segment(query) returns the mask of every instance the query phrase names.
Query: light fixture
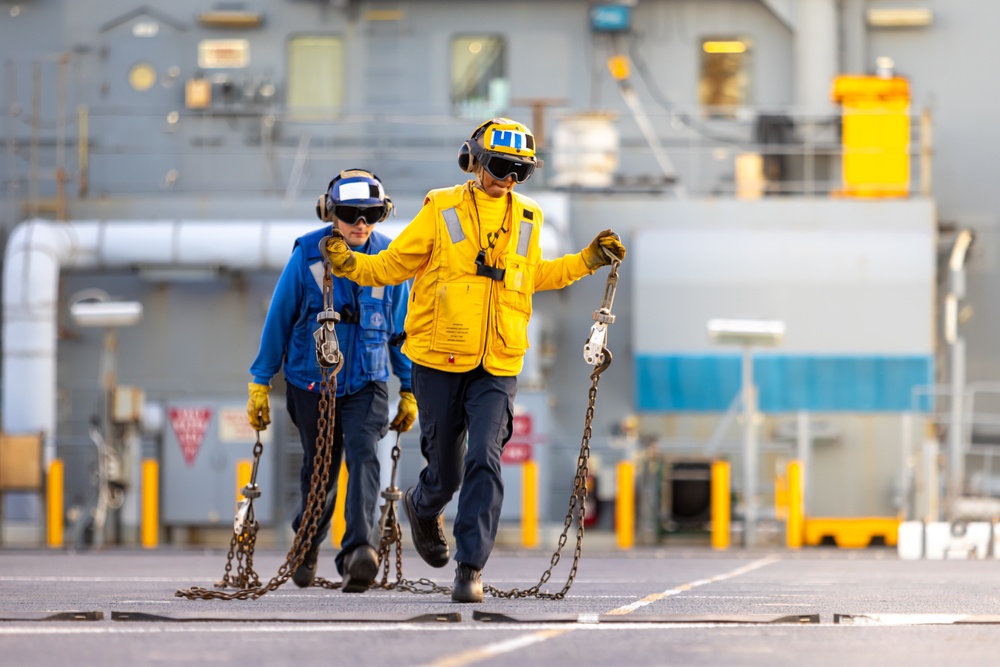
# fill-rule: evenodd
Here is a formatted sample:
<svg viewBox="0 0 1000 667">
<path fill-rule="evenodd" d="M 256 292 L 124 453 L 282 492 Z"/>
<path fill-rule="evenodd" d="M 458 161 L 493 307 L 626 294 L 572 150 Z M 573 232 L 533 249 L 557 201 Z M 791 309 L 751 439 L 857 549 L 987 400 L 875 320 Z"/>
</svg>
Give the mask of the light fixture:
<svg viewBox="0 0 1000 667">
<path fill-rule="evenodd" d="M 743 346 L 740 397 L 743 414 L 743 483 L 744 547 L 756 546 L 756 528 L 758 503 L 757 492 L 759 455 L 758 428 L 759 419 L 757 390 L 753 377 L 752 347 L 757 346 L 774 346 L 782 341 L 785 331 L 785 322 L 775 320 L 734 319 L 712 319 L 707 322 L 709 338 L 717 344 L 734 344 Z"/>
<path fill-rule="evenodd" d="M 91 289 L 78 292 L 70 298 L 69 306 L 70 314 L 75 324 L 84 327 L 123 327 L 136 325 L 141 320 L 143 313 L 143 307 L 140 302 L 132 301 L 112 301 L 107 293 L 98 289 Z"/>
<path fill-rule="evenodd" d="M 923 27 L 931 25 L 933 21 L 933 12 L 928 8 L 910 8 L 899 7 L 895 8 L 871 8 L 867 10 L 867 21 L 869 26 L 874 27 Z"/>
<path fill-rule="evenodd" d="M 703 43 L 703 49 L 706 53 L 715 54 L 737 54 L 746 52 L 747 48 L 746 42 L 734 40 L 728 41 L 707 41 Z"/>
<path fill-rule="evenodd" d="M 760 346 L 771 346 L 779 344 L 782 340 L 785 332 L 785 322 L 775 320 L 724 319 L 713 319 L 708 321 L 708 333 L 711 340 L 716 343 L 721 344 L 751 345 Z"/>
<path fill-rule="evenodd" d="M 260 12 L 254 12 L 239 10 L 211 10 L 197 14 L 197 22 L 204 27 L 225 28 L 253 28 L 262 27 L 264 20 L 264 15 Z"/>
</svg>

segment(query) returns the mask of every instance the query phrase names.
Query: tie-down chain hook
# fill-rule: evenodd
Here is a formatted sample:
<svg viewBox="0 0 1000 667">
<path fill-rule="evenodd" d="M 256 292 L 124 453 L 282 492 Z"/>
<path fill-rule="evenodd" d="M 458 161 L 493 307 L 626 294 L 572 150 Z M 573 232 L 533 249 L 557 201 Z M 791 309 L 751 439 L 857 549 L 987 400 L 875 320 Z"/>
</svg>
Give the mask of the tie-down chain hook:
<svg viewBox="0 0 1000 667">
<path fill-rule="evenodd" d="M 314 333 L 317 361 L 322 368 L 332 369 L 332 374 L 336 375 L 343 365 L 344 361 L 337 336 L 335 326 L 341 319 L 340 314 L 335 310 L 333 301 L 332 272 L 328 257 L 324 263 L 323 296 L 324 300 L 324 310 L 317 314 L 317 322 L 319 326 Z M 322 254 L 326 259 L 326 245 L 330 237 L 326 236 L 320 242 L 319 247 Z"/>
<path fill-rule="evenodd" d="M 611 312 L 618 281 L 618 268 L 621 262 L 616 258 L 612 258 L 610 271 L 607 280 L 601 308 L 593 313 L 595 323 L 591 328 L 590 335 L 584 347 L 583 356 L 588 365 L 598 367 L 595 372 L 603 372 L 610 363 L 611 354 L 607 347 L 608 325 L 614 323 L 616 317 Z"/>
</svg>

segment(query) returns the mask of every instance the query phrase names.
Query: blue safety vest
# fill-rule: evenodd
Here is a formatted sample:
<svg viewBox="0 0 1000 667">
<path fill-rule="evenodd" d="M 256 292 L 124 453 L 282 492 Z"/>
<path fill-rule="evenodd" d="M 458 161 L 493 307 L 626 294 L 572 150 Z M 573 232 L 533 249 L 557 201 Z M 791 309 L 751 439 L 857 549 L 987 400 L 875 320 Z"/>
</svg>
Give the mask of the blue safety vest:
<svg viewBox="0 0 1000 667">
<path fill-rule="evenodd" d="M 319 244 L 322 238 L 329 235 L 331 229 L 326 227 L 304 235 L 295 241 L 292 254 L 276 285 L 264 324 L 259 352 L 250 369 L 256 383 L 267 384 L 283 365 L 286 381 L 300 388 L 320 392 L 321 371 L 316 359 L 314 333 L 318 326 L 315 316 L 323 310 L 322 283 L 325 267 Z M 410 390 L 411 363 L 397 346 L 389 346 L 390 339 L 403 331 L 409 292 L 409 282 L 384 288 L 362 287 L 345 278 L 333 277 L 334 307 L 342 317 L 335 329 L 345 362 L 337 377 L 337 395 L 354 394 L 370 381 L 389 381 L 390 371 L 399 378 L 401 390 Z M 367 243 L 354 252 L 375 254 L 389 245 L 390 239 L 374 230 Z"/>
</svg>

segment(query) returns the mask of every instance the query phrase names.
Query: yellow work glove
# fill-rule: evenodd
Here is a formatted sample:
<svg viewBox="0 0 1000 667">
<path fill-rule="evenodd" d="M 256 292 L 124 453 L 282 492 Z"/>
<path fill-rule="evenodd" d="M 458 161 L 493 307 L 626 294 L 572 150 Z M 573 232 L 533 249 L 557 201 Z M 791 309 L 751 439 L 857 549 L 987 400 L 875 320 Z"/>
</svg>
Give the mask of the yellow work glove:
<svg viewBox="0 0 1000 667">
<path fill-rule="evenodd" d="M 354 269 L 356 265 L 356 260 L 353 252 L 347 244 L 343 235 L 338 231 L 334 229 L 327 243 L 326 252 L 330 262 L 332 271 L 337 277 L 342 277 Z"/>
<path fill-rule="evenodd" d="M 397 413 L 389 428 L 401 432 L 409 431 L 412 427 L 417 417 L 417 405 L 415 397 L 412 392 L 406 391 L 400 391 Z"/>
<path fill-rule="evenodd" d="M 270 423 L 269 386 L 258 384 L 252 382 L 248 384 L 249 399 L 247 405 L 247 410 L 249 423 L 255 430 L 260 431 L 265 430 Z"/>
<path fill-rule="evenodd" d="M 587 267 L 592 271 L 612 263 L 610 254 L 620 261 L 624 259 L 626 252 L 625 248 L 615 233 L 610 229 L 606 229 L 598 234 L 590 244 L 580 252 Z"/>
</svg>

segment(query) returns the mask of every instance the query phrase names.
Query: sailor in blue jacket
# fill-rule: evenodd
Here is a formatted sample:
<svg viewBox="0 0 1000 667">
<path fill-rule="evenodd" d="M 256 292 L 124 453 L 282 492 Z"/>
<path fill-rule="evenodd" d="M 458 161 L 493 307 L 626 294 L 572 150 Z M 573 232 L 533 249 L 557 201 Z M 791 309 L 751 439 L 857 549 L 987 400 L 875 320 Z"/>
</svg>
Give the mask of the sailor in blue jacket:
<svg viewBox="0 0 1000 667">
<path fill-rule="evenodd" d="M 335 561 L 345 592 L 365 592 L 377 575 L 379 534 L 374 515 L 379 494 L 379 465 L 376 446 L 389 429 L 408 431 L 417 417 L 417 405 L 411 389 L 411 363 L 397 346 L 389 342 L 403 333 L 410 283 L 387 287 L 363 287 L 347 279 L 334 277 L 334 307 L 342 317 L 335 330 L 345 363 L 337 375 L 333 460 L 325 493 L 315 490 L 324 502 L 319 524 L 302 564 L 293 572 L 292 579 L 300 588 L 313 584 L 319 547 L 328 534 L 336 497 L 341 457 L 345 453 L 349 479 L 345 508 L 346 531 Z M 315 317 L 324 309 L 322 286 L 326 266 L 318 244 L 332 229 L 328 226 L 299 237 L 276 285 L 263 328 L 259 351 L 250 368 L 248 414 L 250 425 L 263 431 L 270 422 L 269 392 L 271 379 L 283 366 L 287 389 L 287 410 L 300 435 L 304 455 L 300 476 L 301 506 L 291 525 L 297 532 L 307 506 L 318 434 L 321 370 L 317 362 L 314 332 L 319 326 Z M 392 211 L 392 204 L 375 174 L 352 168 L 335 177 L 317 205 L 317 215 L 343 233 L 355 253 L 375 254 L 389 245 L 390 239 L 372 228 Z M 388 418 L 388 389 L 390 367 L 400 383 L 397 414 L 390 425 Z"/>
</svg>

